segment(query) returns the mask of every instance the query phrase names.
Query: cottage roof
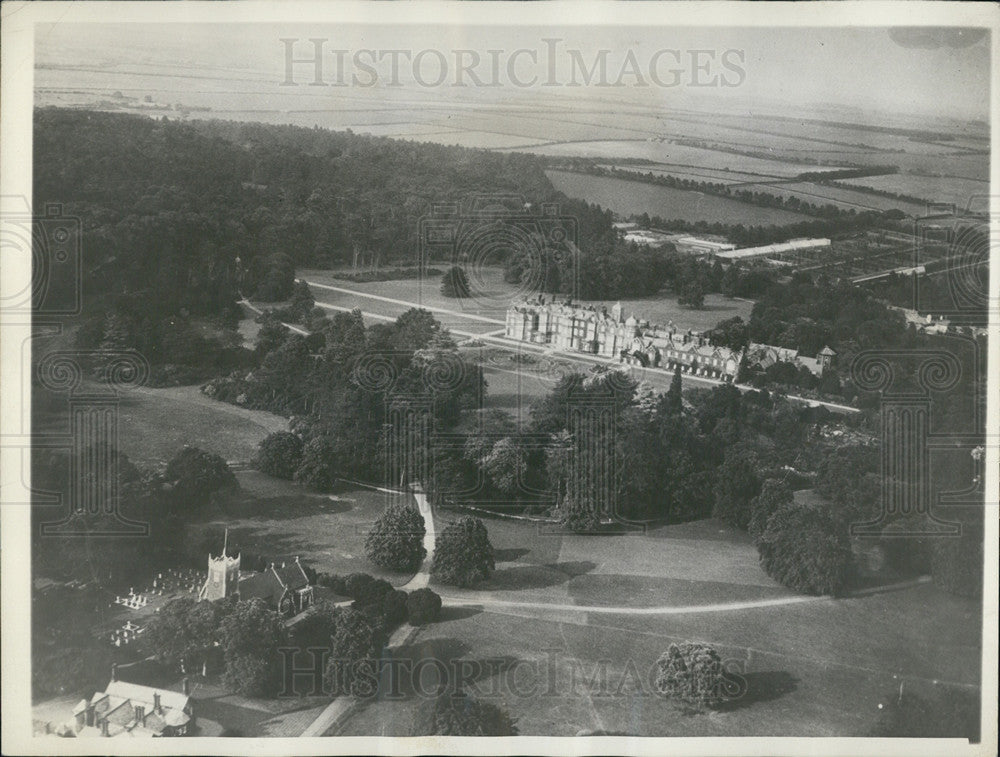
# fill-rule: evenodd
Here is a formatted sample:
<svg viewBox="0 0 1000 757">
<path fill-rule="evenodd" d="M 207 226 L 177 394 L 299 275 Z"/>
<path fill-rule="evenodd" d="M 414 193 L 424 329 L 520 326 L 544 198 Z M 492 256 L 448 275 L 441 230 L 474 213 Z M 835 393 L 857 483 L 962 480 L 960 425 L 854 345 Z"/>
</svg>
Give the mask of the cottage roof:
<svg viewBox="0 0 1000 757">
<path fill-rule="evenodd" d="M 825 356 L 835 356 L 837 353 L 831 348 L 826 344 L 818 354 L 818 355 Z"/>
</svg>

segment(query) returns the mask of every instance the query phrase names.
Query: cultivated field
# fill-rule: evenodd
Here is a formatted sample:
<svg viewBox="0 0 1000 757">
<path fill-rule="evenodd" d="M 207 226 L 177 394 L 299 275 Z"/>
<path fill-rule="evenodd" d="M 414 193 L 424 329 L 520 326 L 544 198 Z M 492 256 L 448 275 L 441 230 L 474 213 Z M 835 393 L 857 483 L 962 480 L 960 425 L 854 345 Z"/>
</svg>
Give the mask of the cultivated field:
<svg viewBox="0 0 1000 757">
<path fill-rule="evenodd" d="M 765 183 L 741 185 L 738 189 L 756 192 L 762 192 L 787 198 L 796 197 L 800 200 L 817 205 L 832 204 L 842 209 L 859 211 L 898 209 L 909 215 L 917 216 L 926 212 L 926 204 L 908 202 L 874 194 L 823 185 L 811 182 L 800 182 L 773 184 Z M 868 177 L 878 179 L 885 177 Z"/>
<path fill-rule="evenodd" d="M 808 220 L 809 216 L 775 208 L 762 207 L 725 198 L 693 191 L 648 184 L 643 182 L 571 172 L 548 170 L 546 174 L 558 190 L 571 197 L 576 197 L 601 206 L 625 217 L 635 214 L 647 213 L 667 220 L 680 219 L 691 222 L 703 221 L 750 225 L 782 225 Z"/>
<path fill-rule="evenodd" d="M 704 148 L 665 142 L 639 140 L 601 141 L 552 143 L 520 151 L 544 155 L 619 158 L 641 158 L 664 164 L 680 164 L 718 170 L 793 178 L 802 172 L 818 170 L 818 165 L 792 161 L 770 160 L 754 156 L 741 155 Z"/>
<path fill-rule="evenodd" d="M 967 209 L 972 198 L 989 196 L 989 182 L 951 176 L 928 176 L 909 174 L 895 174 L 885 176 L 871 177 L 843 180 L 848 184 L 873 188 L 880 190 L 922 198 L 932 202 L 954 203 L 960 209 Z M 982 158 L 984 164 L 988 164 L 988 159 Z"/>
</svg>

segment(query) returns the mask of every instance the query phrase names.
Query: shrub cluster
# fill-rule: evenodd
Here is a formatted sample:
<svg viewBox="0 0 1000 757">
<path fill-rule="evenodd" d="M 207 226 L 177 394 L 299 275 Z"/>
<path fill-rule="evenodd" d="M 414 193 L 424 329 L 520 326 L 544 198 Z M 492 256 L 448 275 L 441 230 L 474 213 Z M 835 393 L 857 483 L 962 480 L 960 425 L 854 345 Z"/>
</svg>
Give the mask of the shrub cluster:
<svg viewBox="0 0 1000 757">
<path fill-rule="evenodd" d="M 440 596 L 428 587 L 411 592 L 407 599 L 407 610 L 410 624 L 418 626 L 433 623 L 439 619 L 442 604 Z"/>
<path fill-rule="evenodd" d="M 413 625 L 425 625 L 439 620 L 442 604 L 441 596 L 429 588 L 417 589 L 410 593 L 394 588 L 386 580 L 373 578 L 370 574 L 357 573 L 342 577 L 332 574 L 322 573 L 317 576 L 316 583 L 331 590 L 339 595 L 349 597 L 354 600 L 353 609 L 361 611 L 378 622 L 387 635 L 408 620 Z"/>
<path fill-rule="evenodd" d="M 417 509 L 407 504 L 395 504 L 389 506 L 379 517 L 368 534 L 365 543 L 365 550 L 367 558 L 376 565 L 391 570 L 403 572 L 416 568 L 427 554 L 424 546 L 425 526 L 423 518 Z"/>
<path fill-rule="evenodd" d="M 767 520 L 766 526 L 756 542 L 762 568 L 774 579 L 786 586 L 810 594 L 828 594 L 836 596 L 842 593 L 853 573 L 853 555 L 846 525 L 836 519 L 824 508 L 786 502 L 779 505 Z"/>
<path fill-rule="evenodd" d="M 715 707 L 726 700 L 725 694 L 727 681 L 720 656 L 711 646 L 698 643 L 685 643 L 680 645 L 672 644 L 668 649 L 657 661 L 656 689 L 661 695 L 676 699 L 697 707 Z"/>
<path fill-rule="evenodd" d="M 296 435 L 289 432 L 274 432 L 261 441 L 254 462 L 255 467 L 262 472 L 275 477 L 291 480 L 301 464 L 303 455 L 303 441 Z"/>
<path fill-rule="evenodd" d="M 471 736 L 512 736 L 518 733 L 515 723 L 507 711 L 492 703 L 480 701 L 462 691 L 444 690 L 433 701 L 429 717 L 429 726 L 428 735 Z"/>
<path fill-rule="evenodd" d="M 494 549 L 489 540 L 486 527 L 480 519 L 470 516 L 466 516 L 446 527 L 437 537 L 431 573 L 436 579 L 446 584 L 468 587 L 488 578 L 495 568 Z"/>
</svg>

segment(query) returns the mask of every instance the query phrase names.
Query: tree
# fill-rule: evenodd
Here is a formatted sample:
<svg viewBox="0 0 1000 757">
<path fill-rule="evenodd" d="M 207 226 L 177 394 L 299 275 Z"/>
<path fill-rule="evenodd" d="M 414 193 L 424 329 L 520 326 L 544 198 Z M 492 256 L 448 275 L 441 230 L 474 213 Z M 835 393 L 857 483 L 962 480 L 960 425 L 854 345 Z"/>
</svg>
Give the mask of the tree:
<svg viewBox="0 0 1000 757">
<path fill-rule="evenodd" d="M 750 505 L 750 518 L 748 524 L 748 532 L 752 538 L 757 539 L 763 532 L 771 515 L 780 507 L 793 502 L 793 494 L 791 488 L 784 481 L 777 479 L 766 479 L 763 484 L 759 495 L 753 499 Z"/>
<path fill-rule="evenodd" d="M 486 526 L 477 518 L 466 516 L 446 527 L 437 537 L 431 572 L 432 576 L 444 583 L 463 587 L 467 587 L 486 579 L 490 576 L 495 567 L 493 545 L 489 542 Z"/>
<path fill-rule="evenodd" d="M 701 309 L 704 305 L 704 288 L 701 282 L 697 278 L 693 278 L 683 284 L 681 292 L 678 298 L 678 302 L 681 306 L 693 309 Z"/>
<path fill-rule="evenodd" d="M 284 342 L 290 331 L 272 311 L 265 311 L 261 318 L 261 325 L 256 337 L 255 346 L 255 352 L 259 358 L 262 358 Z"/>
<path fill-rule="evenodd" d="M 426 734 L 413 734 L 420 735 L 473 736 L 515 736 L 518 732 L 515 723 L 507 711 L 492 703 L 481 701 L 460 690 L 444 688 L 434 699 L 430 708 L 428 729 Z"/>
<path fill-rule="evenodd" d="M 304 323 L 311 314 L 315 304 L 315 300 L 308 283 L 302 279 L 294 283 L 288 309 L 298 322 Z"/>
<path fill-rule="evenodd" d="M 425 529 L 424 519 L 417 509 L 407 504 L 392 504 L 380 515 L 367 535 L 365 543 L 365 552 L 368 559 L 378 566 L 395 571 L 406 571 L 416 568 L 427 554 L 423 544 Z"/>
<path fill-rule="evenodd" d="M 335 461 L 336 450 L 330 437 L 320 435 L 309 440 L 304 446 L 301 462 L 294 475 L 294 480 L 302 483 L 319 491 L 328 491 L 332 489 L 337 477 L 337 472 Z"/>
<path fill-rule="evenodd" d="M 166 603 L 152 618 L 145 631 L 145 642 L 155 655 L 169 664 L 183 670 L 194 671 L 206 662 L 215 644 L 219 639 L 219 626 L 224 615 L 223 603 L 209 602 L 199 602 L 187 596 Z"/>
<path fill-rule="evenodd" d="M 238 489 L 238 484 L 234 475 L 223 458 L 195 447 L 186 446 L 168 463 L 164 476 L 165 480 L 173 485 L 173 493 L 180 502 L 188 501 L 197 506 L 206 505 L 217 492 Z"/>
<path fill-rule="evenodd" d="M 303 444 L 301 439 L 295 434 L 288 432 L 274 432 L 261 441 L 255 461 L 255 465 L 260 471 L 272 476 L 291 480 L 302 463 L 303 453 Z"/>
<path fill-rule="evenodd" d="M 408 619 L 408 593 L 402 590 L 393 590 L 384 594 L 378 608 L 378 615 L 384 632 L 388 634 Z"/>
<path fill-rule="evenodd" d="M 853 555 L 845 524 L 832 516 L 826 508 L 788 503 L 779 506 L 768 520 L 766 527 L 756 543 L 762 567 L 772 578 L 786 586 L 810 594 L 828 594 L 836 596 L 842 593 L 852 575 L 853 567 Z"/>
<path fill-rule="evenodd" d="M 237 602 L 230 613 L 225 616 L 220 625 L 220 641 L 225 657 L 224 685 L 235 692 L 248 696 L 264 696 L 273 693 L 280 678 L 278 649 L 286 640 L 285 628 L 280 615 L 268 607 L 262 599 Z"/>
<path fill-rule="evenodd" d="M 424 625 L 435 622 L 439 619 L 442 605 L 441 597 L 435 592 L 427 587 L 411 591 L 407 599 L 407 611 L 410 624 L 415 626 Z"/>
<path fill-rule="evenodd" d="M 655 686 L 659 694 L 682 701 L 696 707 L 716 707 L 739 693 L 739 681 L 725 671 L 721 657 L 711 646 L 698 643 L 684 643 L 679 645 L 671 644 L 666 652 L 657 660 Z"/>
<path fill-rule="evenodd" d="M 841 383 L 835 371 L 831 367 L 823 372 L 819 382 L 818 391 L 823 395 L 836 397 L 842 395 L 842 388 Z"/>
<path fill-rule="evenodd" d="M 329 692 L 335 696 L 346 694 L 361 698 L 370 697 L 376 694 L 378 689 L 378 662 L 385 646 L 386 640 L 381 630 L 368 616 L 357 610 L 346 608 L 336 610 L 334 617 L 334 631 L 331 639 L 330 654 L 325 671 L 324 681 Z"/>
<path fill-rule="evenodd" d="M 666 409 L 669 414 L 680 414 L 683 408 L 682 391 L 682 378 L 679 364 L 675 369 L 674 373 L 670 386 L 666 395 Z"/>
<path fill-rule="evenodd" d="M 741 317 L 735 317 L 721 321 L 711 330 L 707 333 L 710 343 L 714 346 L 726 347 L 734 351 L 740 351 L 747 347 L 749 339 L 748 327 Z"/>
<path fill-rule="evenodd" d="M 737 295 L 739 284 L 739 272 L 736 264 L 730 264 L 723 274 L 720 283 L 721 292 L 728 298 L 732 298 Z"/>
<path fill-rule="evenodd" d="M 442 276 L 441 292 L 445 297 L 460 298 L 466 298 L 471 296 L 470 286 L 467 275 L 464 269 L 458 266 L 453 266 Z"/>
<path fill-rule="evenodd" d="M 522 485 L 528 470 L 528 460 L 525 451 L 516 437 L 507 437 L 496 442 L 489 454 L 480 460 L 482 468 L 498 491 L 505 496 L 516 496 L 523 490 Z"/>
<path fill-rule="evenodd" d="M 760 493 L 761 483 L 757 473 L 757 462 L 754 458 L 735 447 L 727 451 L 724 461 L 717 471 L 714 489 L 715 501 L 713 516 L 741 529 L 746 529 L 751 518 L 750 503 Z"/>
<path fill-rule="evenodd" d="M 392 591 L 392 585 L 383 579 L 376 579 L 369 574 L 361 573 L 355 573 L 347 576 L 344 580 L 344 584 L 347 595 L 351 597 L 359 607 L 378 603 L 386 593 Z"/>
</svg>

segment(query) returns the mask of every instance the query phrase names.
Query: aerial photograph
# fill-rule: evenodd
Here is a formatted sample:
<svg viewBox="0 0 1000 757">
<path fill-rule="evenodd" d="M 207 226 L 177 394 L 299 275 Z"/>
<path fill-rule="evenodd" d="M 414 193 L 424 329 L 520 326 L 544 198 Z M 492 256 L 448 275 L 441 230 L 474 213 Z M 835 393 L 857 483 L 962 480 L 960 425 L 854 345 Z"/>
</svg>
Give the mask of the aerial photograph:
<svg viewBox="0 0 1000 757">
<path fill-rule="evenodd" d="M 120 738 L 243 737 L 242 743 L 277 737 L 617 737 L 591 749 L 628 753 L 659 737 L 813 737 L 949 739 L 953 749 L 996 748 L 996 698 L 982 680 L 996 645 L 982 624 L 997 602 L 987 591 L 997 429 L 988 427 L 988 341 L 999 315 L 989 290 L 992 30 L 987 27 L 858 25 L 674 25 L 669 22 L 532 24 L 512 13 L 506 23 L 396 23 L 388 13 L 365 22 L 253 24 L 223 3 L 230 23 L 123 21 L 106 12 L 89 23 L 36 23 L 29 71 L 31 192 L 3 231 L 32 261 L 30 290 L 18 304 L 32 319 L 22 389 L 31 431 L 20 464 L 30 488 L 30 607 L 30 729 L 45 754 L 60 754 L 66 739 L 96 739 L 81 753 L 120 754 Z M 392 751 L 390 740 L 353 743 L 354 754 Z"/>
</svg>

